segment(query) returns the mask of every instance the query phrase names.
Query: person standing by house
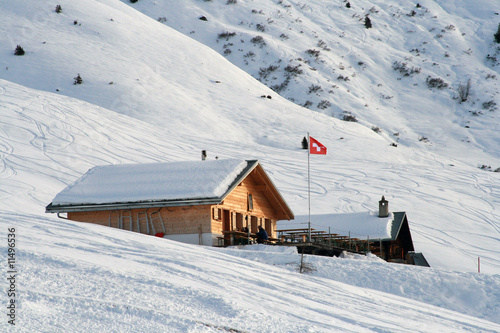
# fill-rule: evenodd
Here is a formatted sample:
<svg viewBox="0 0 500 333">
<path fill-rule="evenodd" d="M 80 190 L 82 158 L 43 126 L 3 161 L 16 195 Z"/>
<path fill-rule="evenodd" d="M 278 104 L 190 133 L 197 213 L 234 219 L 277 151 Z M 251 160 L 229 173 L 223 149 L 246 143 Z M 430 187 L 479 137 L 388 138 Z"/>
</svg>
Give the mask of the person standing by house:
<svg viewBox="0 0 500 333">
<path fill-rule="evenodd" d="M 259 230 L 257 234 L 257 243 L 261 244 L 268 240 L 268 235 L 265 229 L 260 226 L 258 228 Z"/>
</svg>

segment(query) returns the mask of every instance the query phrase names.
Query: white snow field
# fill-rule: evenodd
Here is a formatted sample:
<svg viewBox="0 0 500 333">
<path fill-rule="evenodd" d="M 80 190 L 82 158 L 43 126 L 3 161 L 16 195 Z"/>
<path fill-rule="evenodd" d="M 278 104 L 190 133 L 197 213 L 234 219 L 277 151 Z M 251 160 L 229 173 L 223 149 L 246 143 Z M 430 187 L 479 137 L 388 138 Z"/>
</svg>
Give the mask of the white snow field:
<svg viewBox="0 0 500 333">
<path fill-rule="evenodd" d="M 493 332 L 500 330 L 500 324 L 469 315 L 446 309 L 446 304 L 459 310 L 470 305 L 476 312 L 498 314 L 499 279 L 486 274 L 454 273 L 374 262 L 369 265 L 360 260 L 308 257 L 319 270 L 315 274 L 307 275 L 296 272 L 293 265 L 301 258 L 289 248 L 276 248 L 268 246 L 252 246 L 247 250 L 224 249 L 217 250 L 99 226 L 21 213 L 7 215 L 2 213 L 0 219 L 3 226 L 15 225 L 19 242 L 20 256 L 18 327 L 23 332 L 251 332 Z M 378 279 L 385 279 L 384 285 L 396 284 L 400 288 L 418 289 L 424 292 L 407 291 L 423 301 L 400 296 L 404 291 L 389 293 L 376 290 Z M 345 274 L 357 282 L 348 284 L 336 281 L 336 276 Z M 480 288 L 481 292 L 476 294 L 475 288 Z"/>
<path fill-rule="evenodd" d="M 305 109 L 279 96 L 209 48 L 140 13 L 128 3 L 113 0 L 91 1 L 60 1 L 63 11 L 57 15 L 54 4 L 26 0 L 0 3 L 0 220 L 4 258 L 1 305 L 8 306 L 7 228 L 16 228 L 16 327 L 9 324 L 5 314 L 1 329 L 25 332 L 221 332 L 344 332 L 500 332 L 500 174 L 479 169 L 481 163 L 499 167 L 498 111 L 486 110 L 477 116 L 462 113 L 465 103 L 451 107 L 450 92 L 433 92 L 436 98 L 393 87 L 395 99 L 406 99 L 397 107 L 380 105 L 380 123 L 373 121 L 375 113 L 355 114 L 361 122 L 344 122 L 329 114 Z M 307 176 L 307 152 L 299 148 L 307 132 L 329 148 L 327 156 L 311 156 L 311 209 L 313 214 L 360 213 L 376 210 L 378 200 L 384 194 L 392 211 L 406 211 L 416 251 L 424 253 L 432 268 L 413 267 L 386 263 L 373 257 L 343 258 L 306 257 L 317 270 L 308 275 L 295 272 L 300 256 L 290 248 L 265 247 L 218 249 L 189 245 L 114 229 L 64 220 L 44 213 L 45 207 L 63 189 L 93 167 L 111 164 L 165 162 L 199 160 L 202 148 L 208 150 L 209 158 L 258 159 L 297 216 L 308 213 Z M 495 8 L 492 0 L 477 6 L 455 0 L 455 6 L 428 0 L 421 5 L 454 18 L 454 25 L 474 30 L 465 36 L 492 36 L 497 25 L 483 8 Z M 472 69 L 485 59 L 474 55 L 487 50 L 477 47 L 466 66 L 474 75 L 498 73 L 498 67 Z M 375 85 L 395 73 L 374 63 L 370 66 Z M 498 102 L 496 79 L 474 82 Z M 424 136 L 423 123 L 431 131 L 440 131 L 443 140 L 418 141 L 417 134 Z M 372 86 L 351 81 L 353 92 L 371 91 Z M 337 99 L 337 108 L 354 111 L 360 107 L 347 97 L 345 109 Z M 376 57 L 392 59 L 391 52 L 378 46 Z M 296 2 L 288 2 L 303 13 L 320 3 L 300 6 Z M 233 14 L 242 19 L 252 14 L 233 7 Z M 390 146 L 395 131 L 401 131 L 398 147 Z M 12 55 L 18 43 L 27 51 L 24 56 Z M 136 4 L 162 7 L 165 3 L 140 1 Z M 72 83 L 78 73 L 84 78 L 81 86 Z M 448 48 L 451 59 L 464 52 Z M 383 133 L 372 131 L 371 124 L 382 127 Z M 195 3 L 220 6 L 220 1 Z M 239 0 L 238 4 L 269 4 Z M 438 121 L 431 116 L 444 109 Z M 319 22 L 310 19 L 310 31 Z M 476 106 L 487 100 L 477 97 Z M 411 105 L 420 103 L 425 112 Z M 425 23 L 432 16 L 419 17 Z M 298 99 L 308 94 L 296 92 Z M 479 257 L 482 271 L 477 274 Z M 401 4 L 390 1 L 394 9 Z M 460 141 L 466 135 L 470 142 Z"/>
</svg>

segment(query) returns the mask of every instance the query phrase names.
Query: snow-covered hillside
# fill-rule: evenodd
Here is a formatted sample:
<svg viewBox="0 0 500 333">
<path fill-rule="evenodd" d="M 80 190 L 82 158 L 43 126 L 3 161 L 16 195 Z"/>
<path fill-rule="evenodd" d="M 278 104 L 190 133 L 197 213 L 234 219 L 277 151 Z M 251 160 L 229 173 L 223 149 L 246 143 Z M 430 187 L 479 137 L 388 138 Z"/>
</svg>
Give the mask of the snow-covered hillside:
<svg viewBox="0 0 500 333">
<path fill-rule="evenodd" d="M 499 332 L 498 319 L 500 278 L 493 276 L 442 272 L 437 270 L 375 262 L 357 260 L 310 257 L 306 259 L 319 270 L 313 274 L 299 274 L 295 269 L 301 257 L 290 248 L 276 248 L 265 246 L 253 246 L 244 250 L 206 248 L 105 227 L 26 214 L 6 215 L 0 212 L 0 224 L 16 226 L 21 251 L 19 280 L 21 306 L 18 310 L 18 332 L 290 332 Z M 400 287 L 392 293 L 380 292 L 378 288 L 390 289 L 390 283 Z M 347 284 L 335 280 L 352 280 Z M 1 327 L 7 326 L 3 320 Z"/>
<path fill-rule="evenodd" d="M 251 331 L 366 331 L 499 331 L 498 320 L 500 257 L 500 200 L 499 173 L 482 171 L 470 160 L 438 154 L 411 144 L 388 145 L 395 138 L 377 133 L 364 124 L 343 121 L 290 103 L 226 60 L 222 55 L 117 0 L 74 2 L 61 0 L 62 13 L 54 13 L 55 5 L 26 0 L 0 3 L 0 222 L 3 230 L 16 227 L 19 270 L 19 327 L 25 331 L 142 331 L 212 331 L 233 329 Z M 278 259 L 280 255 L 258 254 L 203 249 L 111 229 L 61 220 L 44 214 L 44 208 L 58 192 L 93 166 L 116 163 L 198 160 L 202 149 L 207 149 L 210 157 L 259 159 L 295 213 L 307 214 L 307 155 L 299 144 L 308 131 L 329 148 L 327 156 L 312 156 L 312 214 L 373 211 L 382 194 L 390 201 L 390 210 L 407 212 L 416 250 L 423 252 L 433 268 L 429 270 L 370 261 L 348 261 L 314 258 L 318 271 L 311 276 L 295 275 L 284 262 L 271 262 L 284 268 L 248 261 Z M 497 161 L 493 119 L 483 127 L 484 141 L 477 147 L 491 151 L 467 150 L 472 155 Z M 349 276 L 363 276 L 368 270 L 379 276 L 380 281 L 364 282 Z M 286 302 L 282 300 L 287 286 L 304 285 L 305 295 L 292 286 Z M 256 299 L 253 290 L 263 288 L 268 299 Z M 18 43 L 27 51 L 23 57 L 12 54 Z M 81 85 L 72 84 L 78 73 L 84 79 Z M 476 274 L 478 256 L 484 276 Z M 445 135 L 453 133 L 453 128 L 443 127 Z M 450 143 L 452 148 L 460 152 L 464 147 Z M 5 278 L 1 288 L 8 289 Z"/>
<path fill-rule="evenodd" d="M 209 46 L 223 55 L 230 61 L 293 102 L 340 119 L 347 117 L 357 120 L 389 140 L 412 147 L 418 147 L 467 162 L 475 166 L 490 165 L 494 169 L 500 167 L 500 136 L 498 132 L 500 96 L 499 91 L 500 45 L 493 42 L 500 21 L 498 5 L 495 1 L 397 1 L 373 0 L 299 1 L 289 0 L 213 1 L 186 0 L 166 1 L 142 0 L 132 4 L 127 0 L 122 1 L 155 19 Z M 465 87 L 470 79 L 470 90 L 465 102 L 461 102 L 459 87 Z M 372 29 L 365 28 L 364 22 L 366 15 L 370 18 Z M 199 20 L 203 15 L 208 21 Z"/>
</svg>

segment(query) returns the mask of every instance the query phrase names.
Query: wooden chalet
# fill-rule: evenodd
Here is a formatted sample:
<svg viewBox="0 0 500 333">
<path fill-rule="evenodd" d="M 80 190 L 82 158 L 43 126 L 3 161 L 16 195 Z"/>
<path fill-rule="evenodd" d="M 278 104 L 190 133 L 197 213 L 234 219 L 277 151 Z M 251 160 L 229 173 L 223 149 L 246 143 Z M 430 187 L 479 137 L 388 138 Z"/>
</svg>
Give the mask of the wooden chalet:
<svg viewBox="0 0 500 333">
<path fill-rule="evenodd" d="M 308 216 L 299 216 L 293 221 L 279 223 L 279 238 L 284 240 L 291 239 L 293 243 L 297 235 L 302 236 L 302 240 L 299 239 L 301 249 L 307 253 L 329 255 L 340 255 L 343 251 L 363 253 L 370 252 L 387 261 L 425 266 L 429 266 L 422 253 L 415 253 L 406 212 L 389 212 L 388 203 L 383 196 L 379 203 L 379 212 L 371 212 L 340 214 L 311 215 L 311 222 L 312 229 L 310 240 L 306 240 L 308 233 L 307 227 Z"/>
<path fill-rule="evenodd" d="M 289 220 L 295 217 L 278 190 L 257 160 L 219 160 L 207 161 L 113 165 L 94 167 L 79 179 L 59 193 L 46 208 L 47 213 L 57 213 L 59 217 L 158 236 L 187 243 L 206 245 L 229 245 L 231 233 L 247 226 L 252 234 L 258 231 L 258 226 L 263 226 L 271 238 L 276 236 L 276 224 L 278 220 Z"/>
</svg>

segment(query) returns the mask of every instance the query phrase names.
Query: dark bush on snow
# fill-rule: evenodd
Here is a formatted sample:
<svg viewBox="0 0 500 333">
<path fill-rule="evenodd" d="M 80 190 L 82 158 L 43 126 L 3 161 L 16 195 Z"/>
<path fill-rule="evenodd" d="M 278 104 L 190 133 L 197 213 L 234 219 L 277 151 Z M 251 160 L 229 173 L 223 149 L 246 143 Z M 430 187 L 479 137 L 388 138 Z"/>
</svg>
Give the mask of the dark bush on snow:
<svg viewBox="0 0 500 333">
<path fill-rule="evenodd" d="M 15 55 L 20 56 L 24 55 L 25 53 L 24 49 L 19 45 L 17 45 L 17 46 L 14 53 Z"/>
</svg>

